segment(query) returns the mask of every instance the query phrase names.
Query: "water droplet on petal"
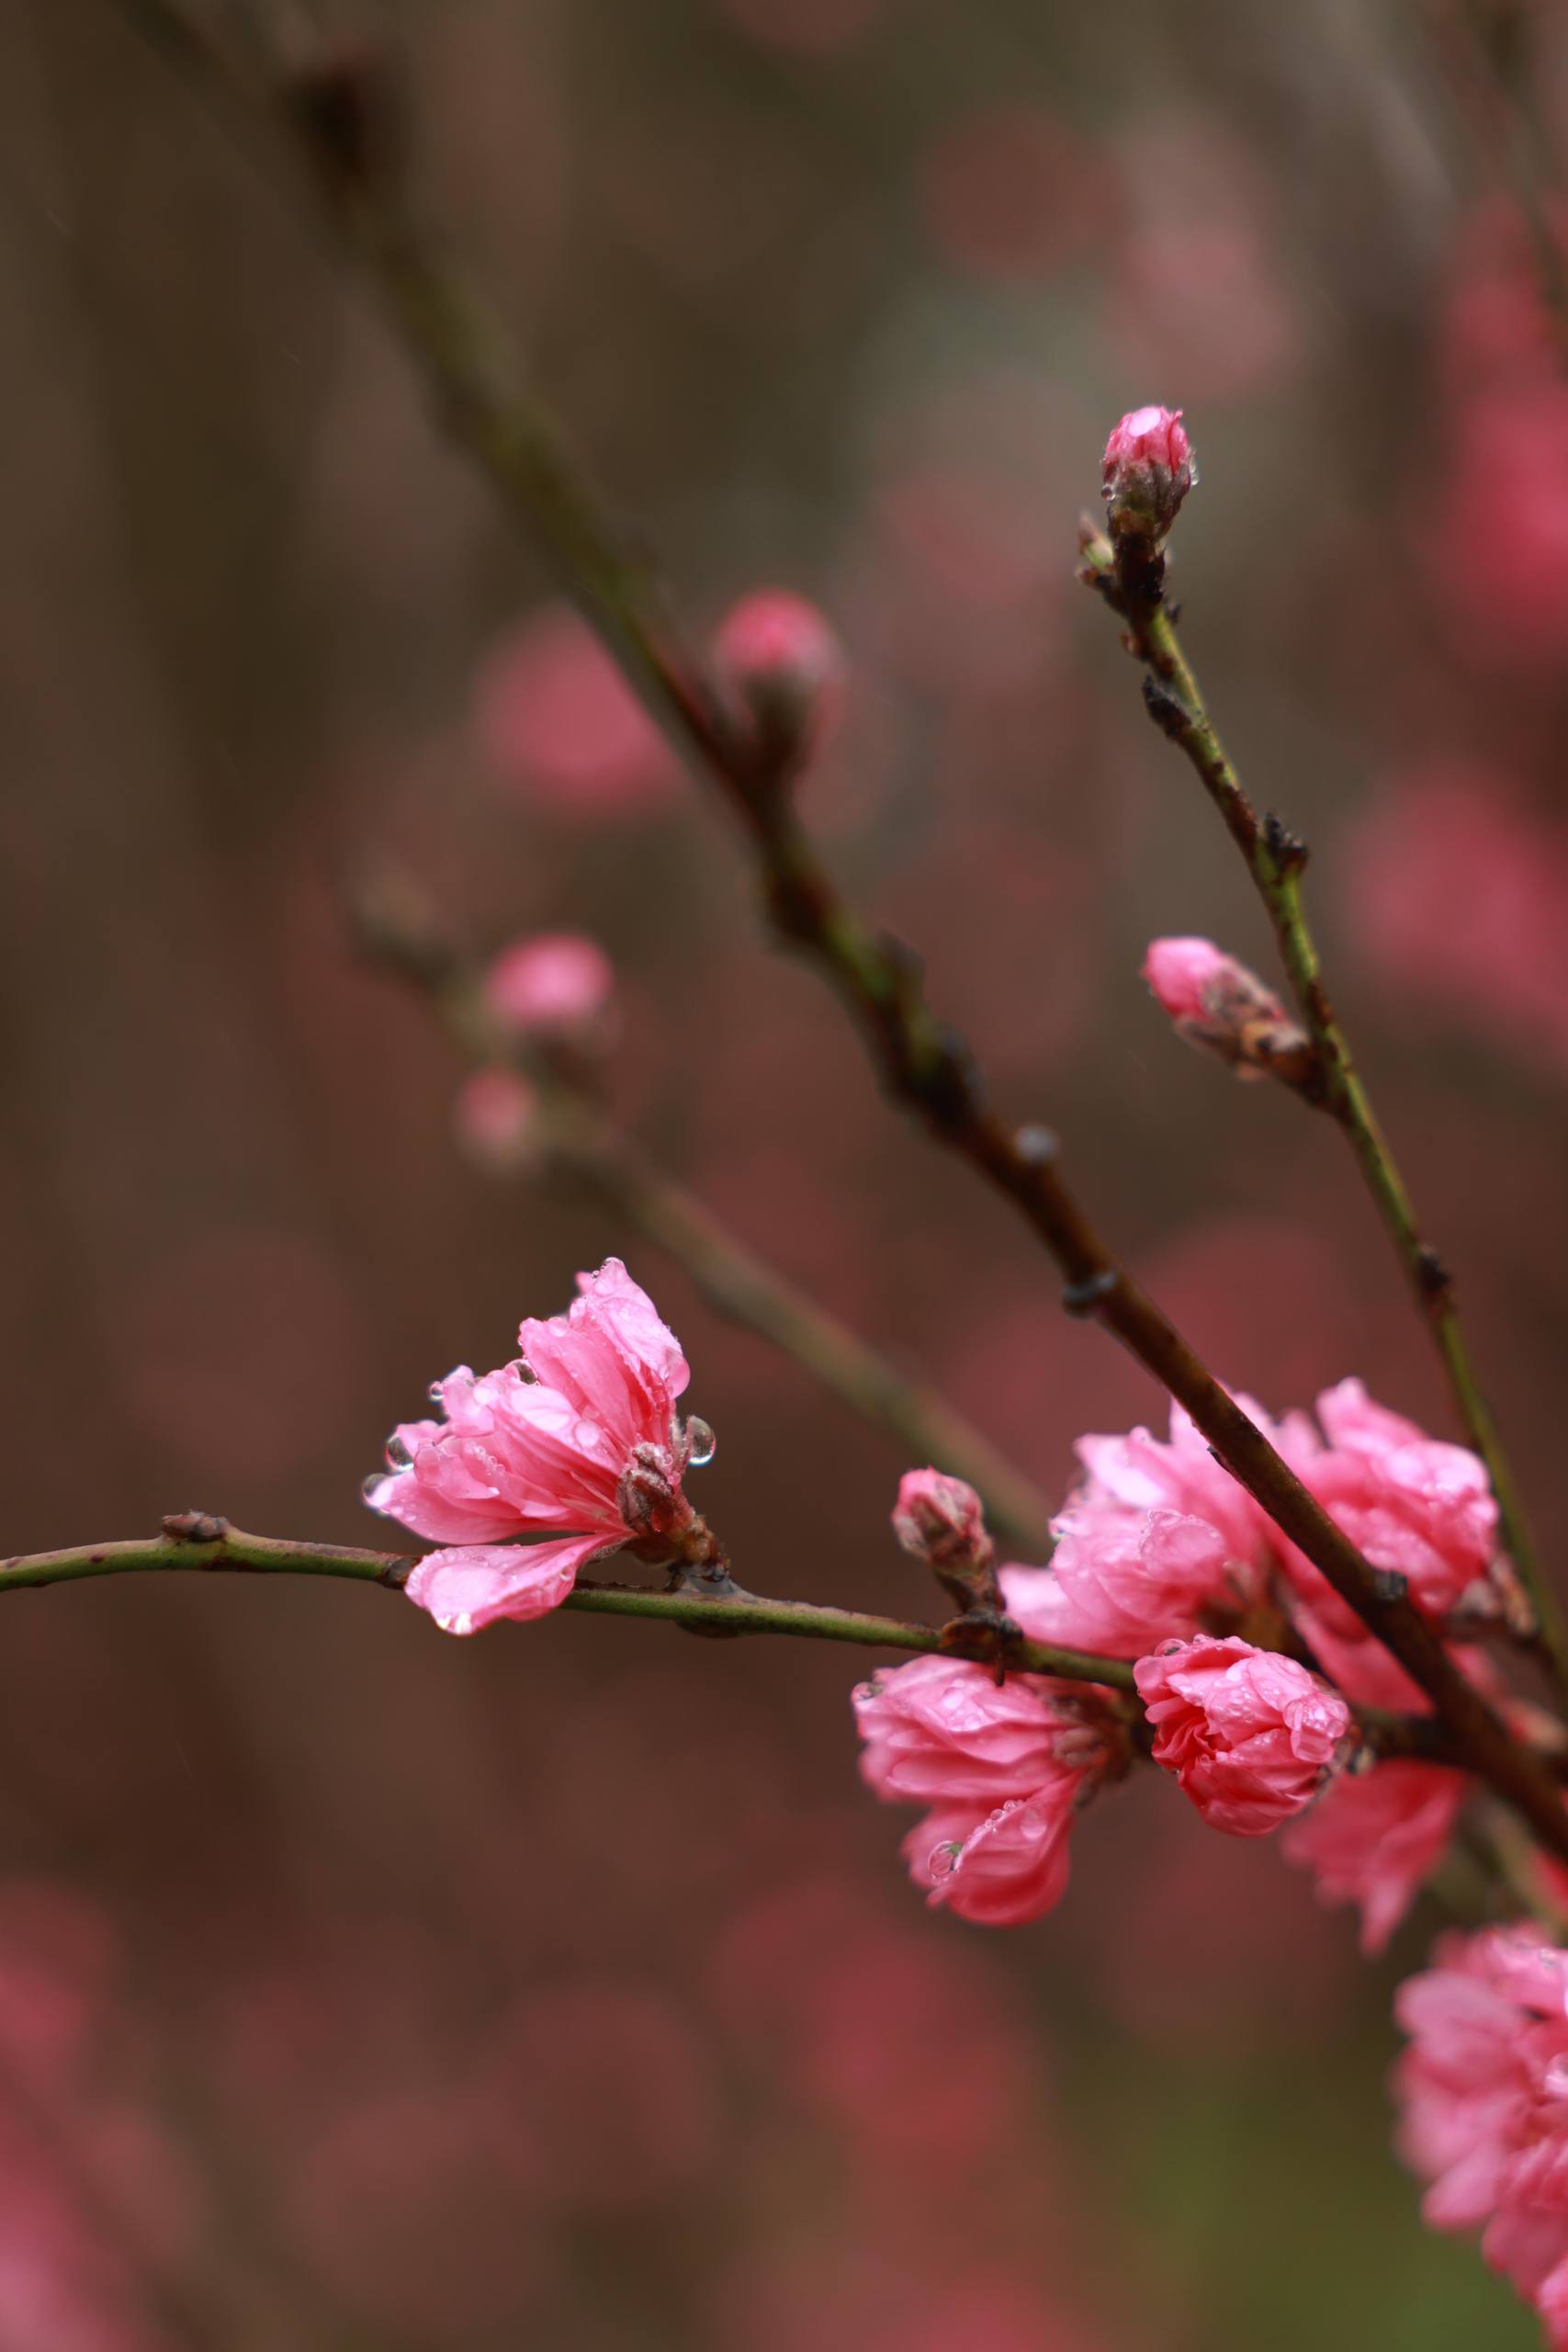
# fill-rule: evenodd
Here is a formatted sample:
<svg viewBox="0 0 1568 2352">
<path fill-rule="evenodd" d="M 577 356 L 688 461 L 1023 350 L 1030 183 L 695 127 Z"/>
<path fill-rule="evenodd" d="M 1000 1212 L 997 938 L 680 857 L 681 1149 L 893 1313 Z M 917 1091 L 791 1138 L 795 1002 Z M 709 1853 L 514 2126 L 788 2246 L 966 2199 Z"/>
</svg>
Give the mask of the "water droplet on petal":
<svg viewBox="0 0 1568 2352">
<path fill-rule="evenodd" d="M 369 1474 L 362 1482 L 361 1492 L 363 1499 L 372 1507 L 376 1508 L 376 1497 L 387 1478 L 385 1471 Z"/>
<path fill-rule="evenodd" d="M 686 1419 L 685 1428 L 688 1449 L 687 1460 L 690 1466 L 702 1468 L 713 1461 L 716 1449 L 716 1437 L 711 1426 L 700 1417 L 691 1416 Z"/>
<path fill-rule="evenodd" d="M 394 1470 L 405 1469 L 412 1464 L 412 1456 L 407 1445 L 399 1435 L 394 1434 L 388 1442 L 385 1451 L 388 1464 Z"/>
</svg>

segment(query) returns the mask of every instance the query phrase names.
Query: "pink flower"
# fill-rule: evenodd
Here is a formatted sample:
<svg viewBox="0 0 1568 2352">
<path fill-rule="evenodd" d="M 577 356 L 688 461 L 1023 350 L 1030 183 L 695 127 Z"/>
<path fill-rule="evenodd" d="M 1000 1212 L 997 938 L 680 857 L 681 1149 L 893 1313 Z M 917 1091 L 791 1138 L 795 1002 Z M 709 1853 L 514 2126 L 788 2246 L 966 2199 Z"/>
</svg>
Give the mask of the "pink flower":
<svg viewBox="0 0 1568 2352">
<path fill-rule="evenodd" d="M 1137 1658 L 1161 1639 L 1193 1633 L 1211 1611 L 1234 1618 L 1246 1605 L 1224 1538 L 1207 1520 L 1157 1508 L 1141 1514 L 1066 1513 L 1059 1521 L 1054 1562 L 1048 1569 L 1003 1568 L 1000 1580 L 1010 1614 L 1035 1639 L 1111 1656 Z"/>
<path fill-rule="evenodd" d="M 1393 2089 L 1401 2112 L 1397 2141 L 1405 2162 L 1429 2183 L 1422 2211 L 1430 2226 L 1442 2231 L 1483 2230 L 1482 2253 L 1540 2313 L 1554 2348 L 1568 2346 L 1568 1954 L 1548 1943 L 1540 1928 L 1520 1925 L 1441 1939 L 1434 1966 L 1401 1985 L 1394 2007 L 1410 2041 L 1393 2072 Z"/>
<path fill-rule="evenodd" d="M 1361 1949 L 1371 1956 L 1382 1950 L 1447 1847 L 1470 1786 L 1464 1775 L 1450 1769 L 1401 1758 L 1380 1763 L 1365 1774 L 1339 1776 L 1309 1814 L 1287 1832 L 1281 1846 L 1286 1859 L 1313 1871 L 1320 1897 L 1328 1904 L 1354 1902 L 1361 1910 Z"/>
<path fill-rule="evenodd" d="M 537 1097 L 534 1089 L 520 1074 L 506 1069 L 484 1068 L 470 1073 L 459 1089 L 454 1103 L 454 1124 L 459 1144 L 467 1155 L 482 1168 L 502 1174 L 519 1172 L 533 1162 Z"/>
<path fill-rule="evenodd" d="M 479 748 L 491 770 L 502 783 L 581 817 L 615 818 L 666 806 L 679 787 L 679 773 L 673 755 L 609 656 L 580 617 L 566 606 L 551 605 L 531 612 L 488 652 L 474 681 L 474 722 Z"/>
<path fill-rule="evenodd" d="M 1137 1688 L 1156 1733 L 1153 1760 L 1173 1772 L 1183 1791 L 1212 1826 L 1240 1837 L 1264 1835 L 1303 1808 L 1316 1794 L 1349 1731 L 1351 1714 L 1343 1699 L 1293 1659 L 1257 1648 L 1236 1636 L 1217 1639 L 1200 1634 L 1140 1659 L 1134 1669 Z"/>
<path fill-rule="evenodd" d="M 765 748 L 780 762 L 798 763 L 817 748 L 838 716 L 844 673 L 843 655 L 836 637 L 821 613 L 806 599 L 784 590 L 761 590 L 745 596 L 728 613 L 713 639 L 713 656 L 716 670 L 751 716 Z"/>
<path fill-rule="evenodd" d="M 983 1924 L 1011 1925 L 1043 1916 L 1059 1898 L 1067 1879 L 1067 1833 L 1073 1815 L 1114 1758 L 1114 1733 L 1094 1701 L 1037 1677 L 1010 1677 L 999 1688 L 985 1669 L 967 1662 L 931 1655 L 876 1677 L 853 1691 L 864 1779 L 884 1801 L 930 1804 L 931 1812 L 904 1843 L 912 1875 L 931 1901 Z"/>
<path fill-rule="evenodd" d="M 1190 444 L 1181 422 L 1181 413 L 1151 404 L 1125 414 L 1111 433 L 1103 457 L 1103 488 L 1111 535 L 1163 538 L 1173 524 L 1184 498 L 1199 479 Z"/>
<path fill-rule="evenodd" d="M 1415 1424 L 1372 1402 L 1359 1380 L 1347 1380 L 1318 1396 L 1315 1412 L 1329 1443 L 1300 1465 L 1300 1476 L 1371 1566 L 1406 1577 L 1414 1601 L 1428 1615 L 1441 1619 L 1476 1586 L 1483 1589 L 1496 1548 L 1497 1511 L 1483 1464 L 1465 1449 L 1427 1438 Z M 1316 1572 L 1292 1549 L 1284 1562 L 1300 1589 L 1310 1595 L 1326 1590 Z M 1331 1613 L 1348 1614 L 1331 1598 Z"/>
<path fill-rule="evenodd" d="M 1150 943 L 1142 973 L 1160 1005 L 1188 1041 L 1216 1054 L 1244 1078 L 1255 1078 L 1270 1070 L 1298 1084 L 1312 1074 L 1313 1052 L 1304 1032 L 1288 1018 L 1279 999 L 1249 969 L 1205 938 L 1168 936 Z"/>
<path fill-rule="evenodd" d="M 533 1618 L 560 1604 L 587 1560 L 626 1544 L 680 1539 L 696 1521 L 681 1485 L 693 1449 L 690 1430 L 674 1411 L 690 1374 L 677 1342 L 619 1260 L 611 1258 L 593 1274 L 578 1276 L 580 1295 L 566 1315 L 521 1324 L 521 1360 L 480 1376 L 461 1366 L 432 1389 L 446 1418 L 400 1425 L 388 1447 L 390 1473 L 367 1485 L 370 1506 L 446 1548 L 426 1555 L 409 1577 L 407 1594 L 449 1633 L 469 1634 L 502 1617 Z M 512 1539 L 536 1533 L 557 1539 L 518 1549 Z"/>
<path fill-rule="evenodd" d="M 601 1032 L 613 1005 L 615 984 L 614 967 L 602 949 L 589 938 L 576 933 L 546 933 L 515 943 L 494 959 L 484 978 L 484 997 L 491 1013 L 506 1028 L 530 1039 L 579 1041 Z"/>
</svg>

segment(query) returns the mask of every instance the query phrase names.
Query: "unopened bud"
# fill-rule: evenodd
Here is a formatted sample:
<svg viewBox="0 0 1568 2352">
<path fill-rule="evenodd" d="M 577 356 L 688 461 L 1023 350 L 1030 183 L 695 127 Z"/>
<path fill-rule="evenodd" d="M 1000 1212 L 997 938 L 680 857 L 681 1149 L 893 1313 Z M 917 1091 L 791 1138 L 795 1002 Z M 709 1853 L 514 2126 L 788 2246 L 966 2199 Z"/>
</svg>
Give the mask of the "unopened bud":
<svg viewBox="0 0 1568 2352">
<path fill-rule="evenodd" d="M 1304 1031 L 1288 1016 L 1280 1001 L 1249 968 L 1202 937 L 1171 937 L 1152 941 L 1145 956 L 1142 974 L 1158 1002 L 1188 1041 L 1217 1055 L 1245 1079 L 1269 1073 L 1302 1089 L 1311 1086 L 1317 1068 L 1312 1046 Z"/>
<path fill-rule="evenodd" d="M 537 1101 L 534 1091 L 521 1076 L 511 1070 L 487 1068 L 472 1072 L 460 1088 L 454 1105 L 454 1123 L 458 1144 L 468 1159 L 491 1174 L 511 1175 L 523 1173 L 536 1166 L 539 1150 L 536 1125 Z"/>
<path fill-rule="evenodd" d="M 1133 537 L 1158 542 L 1168 534 L 1186 494 L 1198 481 L 1196 463 L 1179 413 L 1151 404 L 1125 414 L 1114 428 L 1105 448 L 1102 481 L 1111 538 Z"/>
<path fill-rule="evenodd" d="M 951 1596 L 964 1608 L 994 1601 L 996 1592 L 993 1566 L 994 1547 L 986 1527 L 982 1499 L 964 1481 L 929 1467 L 907 1472 L 901 1479 L 897 1502 L 891 1516 L 894 1532 L 902 1549 L 927 1564 Z"/>
<path fill-rule="evenodd" d="M 716 632 L 712 648 L 716 669 L 754 723 L 761 749 L 782 773 L 799 768 L 816 751 L 839 714 L 845 668 L 841 648 L 825 617 L 811 603 L 786 590 L 761 590 L 746 596 L 733 607 Z"/>
<path fill-rule="evenodd" d="M 510 1034 L 545 1048 L 565 1048 L 595 1060 L 608 1048 L 614 1031 L 615 977 L 610 959 L 592 940 L 576 933 L 549 933 L 519 942 L 498 955 L 485 974 L 483 988 L 487 1007 L 499 1024 Z"/>
</svg>

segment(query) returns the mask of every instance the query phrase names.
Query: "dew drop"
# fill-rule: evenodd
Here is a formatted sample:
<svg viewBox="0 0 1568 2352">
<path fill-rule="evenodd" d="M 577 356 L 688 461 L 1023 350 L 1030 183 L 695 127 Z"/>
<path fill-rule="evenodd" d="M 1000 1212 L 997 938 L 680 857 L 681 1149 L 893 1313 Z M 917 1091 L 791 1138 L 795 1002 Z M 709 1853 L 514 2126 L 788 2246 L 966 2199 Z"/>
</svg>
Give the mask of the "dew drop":
<svg viewBox="0 0 1568 2352">
<path fill-rule="evenodd" d="M 410 1466 L 413 1458 L 411 1452 L 400 1436 L 394 1434 L 388 1442 L 385 1449 L 387 1462 L 391 1469 L 400 1470 Z"/>
<path fill-rule="evenodd" d="M 377 1472 L 369 1475 L 362 1481 L 360 1492 L 364 1500 L 374 1508 L 376 1495 L 383 1484 L 387 1474 L 383 1472 Z"/>
<path fill-rule="evenodd" d="M 685 1421 L 685 1431 L 689 1449 L 687 1457 L 690 1467 L 704 1467 L 712 1461 L 716 1450 L 716 1438 L 710 1425 L 700 1417 L 691 1416 Z"/>
</svg>

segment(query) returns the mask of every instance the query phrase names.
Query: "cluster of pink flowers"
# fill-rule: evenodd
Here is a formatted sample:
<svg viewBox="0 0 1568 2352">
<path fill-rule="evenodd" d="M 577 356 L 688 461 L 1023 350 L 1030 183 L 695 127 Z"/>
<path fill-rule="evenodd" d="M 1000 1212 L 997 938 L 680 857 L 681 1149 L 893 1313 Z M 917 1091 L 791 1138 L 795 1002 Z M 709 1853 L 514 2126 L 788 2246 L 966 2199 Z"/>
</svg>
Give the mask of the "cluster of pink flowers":
<svg viewBox="0 0 1568 2352">
<path fill-rule="evenodd" d="M 1153 1753 L 1211 1825 L 1234 1835 L 1262 1835 L 1286 1823 L 1285 1856 L 1311 1871 L 1325 1900 L 1358 1905 L 1365 1949 L 1381 1950 L 1446 1848 L 1470 1786 L 1463 1773 L 1437 1764 L 1356 1756 L 1351 1707 L 1360 1704 L 1424 1712 L 1425 1698 L 1312 1566 L 1221 1465 L 1186 1416 L 1174 1408 L 1168 1441 L 1144 1430 L 1079 1441 L 1083 1477 L 1058 1521 L 1052 1566 L 1002 1566 L 998 1578 L 1008 1612 L 1027 1636 L 1058 1646 L 1130 1661 L 1154 1737 Z M 1010 1751 L 1007 1786 L 975 1786 L 971 1749 L 1000 1702 L 983 1667 L 927 1660 L 883 1678 L 856 1697 L 870 1782 L 883 1797 L 927 1799 L 935 1810 L 905 1846 L 915 1878 L 939 1899 L 992 1922 L 1036 1917 L 1059 1896 L 1066 1878 L 1065 1834 L 1077 1805 L 1107 1774 L 1105 1753 L 1084 1767 L 1080 1721 L 1058 1687 L 1028 1677 L 1042 1748 Z M 1497 1516 L 1481 1462 L 1378 1405 L 1349 1380 L 1318 1396 L 1314 1414 L 1271 1419 L 1245 1398 L 1244 1407 L 1373 1566 L 1404 1577 L 1414 1603 L 1448 1634 L 1461 1602 L 1468 1618 L 1492 1608 Z M 945 1815 L 948 1802 L 974 1808 L 984 1794 L 997 1807 L 1027 1806 L 1053 1823 L 1054 1870 L 1019 1871 L 1005 1903 L 993 1891 L 1023 1824 L 1011 1816 L 1010 1842 L 974 1815 L 960 1838 Z M 907 1677 L 913 1691 L 962 1690 L 965 1744 L 956 1747 L 928 1704 L 908 1719 L 897 1712 Z M 918 1729 L 927 1747 L 919 1784 L 889 1761 L 888 1720 L 900 1724 L 902 1756 Z M 983 1857 L 988 1865 L 987 1896 L 964 1896 L 964 1875 Z M 1078 1735 L 1069 1797 L 1058 1753 L 1066 1728 Z M 1059 1758 L 1042 1804 L 1032 1777 L 1044 1749 Z M 1300 1641 L 1322 1674 L 1275 1645 Z M 1472 1651 L 1455 1645 L 1470 1672 L 1484 1671 Z"/>
<path fill-rule="evenodd" d="M 1519 1926 L 1442 1938 L 1434 1966 L 1406 1981 L 1397 1996 L 1396 2014 L 1410 2040 L 1393 2077 L 1402 2154 L 1428 2185 L 1422 2211 L 1431 2227 L 1449 2232 L 1481 2231 L 1483 2255 L 1540 2312 L 1552 2352 L 1568 2352 L 1568 1952 L 1551 1944 L 1537 1927 Z"/>
<path fill-rule="evenodd" d="M 607 1551 L 636 1544 L 653 1557 L 671 1557 L 697 1521 L 682 1484 L 703 1425 L 681 1420 L 675 1408 L 689 1381 L 689 1367 L 675 1339 L 619 1260 L 610 1258 L 593 1275 L 579 1275 L 580 1295 L 565 1315 L 521 1323 L 519 1360 L 479 1376 L 462 1365 L 432 1387 L 445 1418 L 400 1424 L 388 1446 L 389 1472 L 367 1483 L 370 1506 L 443 1547 L 425 1555 L 408 1577 L 407 1594 L 448 1633 L 471 1634 L 501 1618 L 536 1618 L 562 1604 L 585 1564 Z"/>
</svg>

